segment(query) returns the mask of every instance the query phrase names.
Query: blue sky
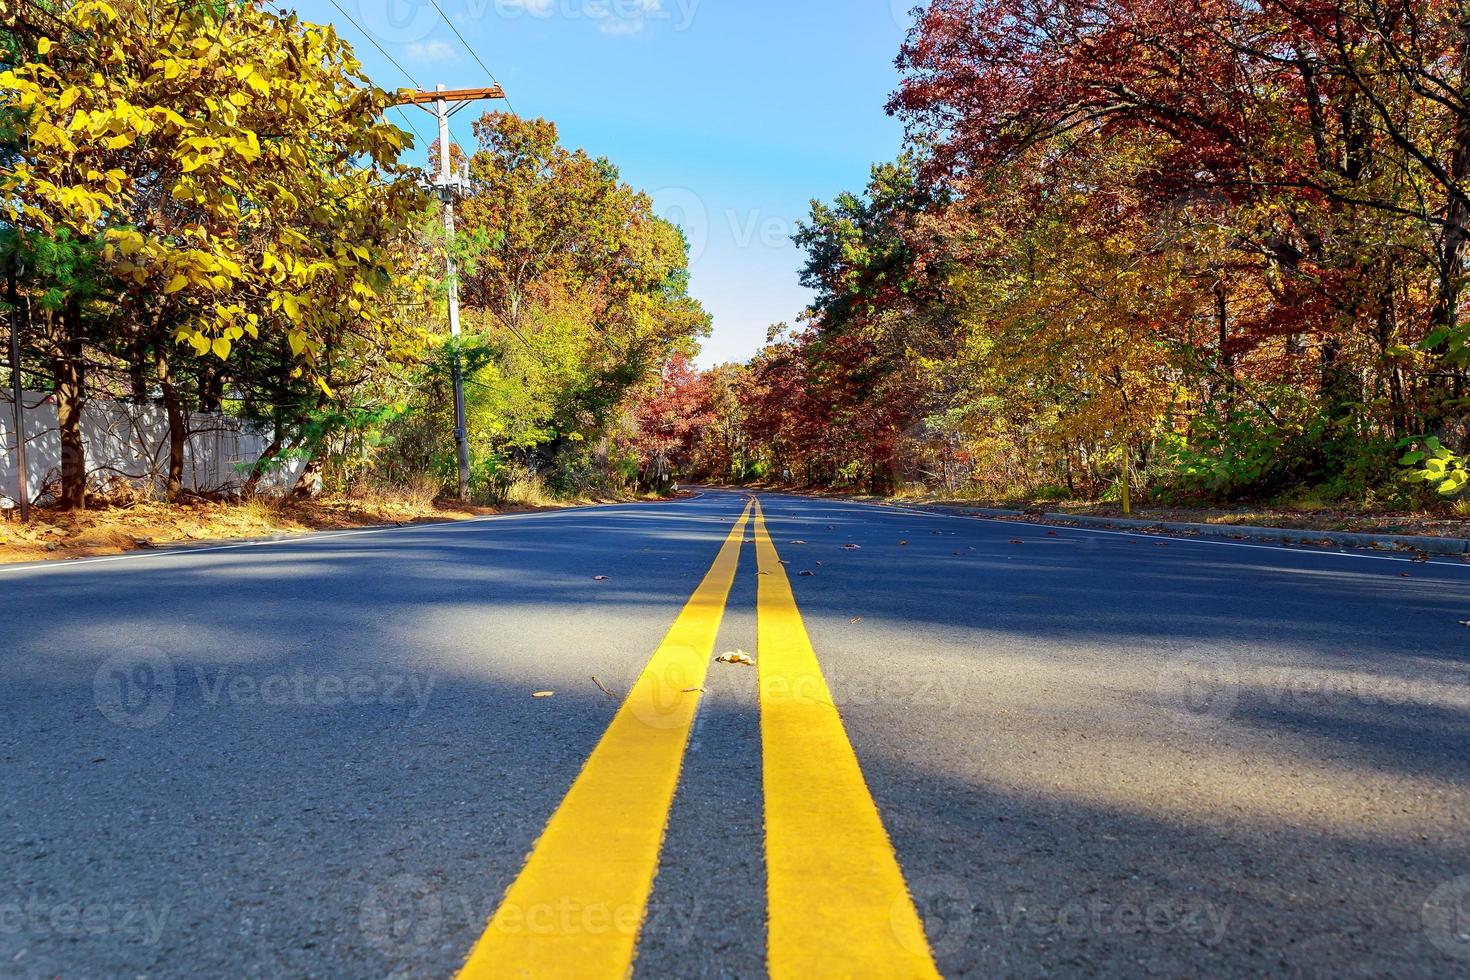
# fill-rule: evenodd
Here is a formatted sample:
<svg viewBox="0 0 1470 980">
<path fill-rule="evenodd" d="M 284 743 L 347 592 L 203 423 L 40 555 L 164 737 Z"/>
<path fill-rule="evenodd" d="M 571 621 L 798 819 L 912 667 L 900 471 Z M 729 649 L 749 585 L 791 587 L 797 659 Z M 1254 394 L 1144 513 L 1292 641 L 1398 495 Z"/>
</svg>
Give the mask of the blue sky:
<svg viewBox="0 0 1470 980">
<path fill-rule="evenodd" d="M 694 247 L 692 291 L 714 315 L 714 332 L 700 361 L 744 360 L 762 346 L 769 323 L 795 320 L 810 298 L 796 281 L 802 258 L 788 238 L 813 197 L 829 199 L 841 190 L 862 188 L 871 164 L 897 154 L 902 130 L 882 109 L 898 78 L 892 64 L 910 20 L 910 0 L 437 0 L 464 38 L 507 89 L 516 112 L 555 120 L 566 144 L 612 159 L 629 183 L 652 194 L 660 212 L 685 227 Z M 428 0 L 336 0 L 421 85 L 455 88 L 488 85 L 485 73 Z M 412 85 L 329 0 L 296 0 L 295 7 L 306 20 L 334 23 L 355 48 L 375 81 L 386 88 Z M 470 109 L 456 118 L 456 140 L 469 144 Z M 432 119 L 421 111 L 409 110 L 421 133 L 432 138 Z"/>
</svg>

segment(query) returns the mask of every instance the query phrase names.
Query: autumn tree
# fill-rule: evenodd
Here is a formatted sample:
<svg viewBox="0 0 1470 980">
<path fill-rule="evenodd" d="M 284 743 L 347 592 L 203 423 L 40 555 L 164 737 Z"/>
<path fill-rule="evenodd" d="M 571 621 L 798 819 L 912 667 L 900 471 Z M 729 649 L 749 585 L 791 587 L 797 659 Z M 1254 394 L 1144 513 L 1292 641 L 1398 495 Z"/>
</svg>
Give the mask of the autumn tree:
<svg viewBox="0 0 1470 980">
<path fill-rule="evenodd" d="M 395 323 L 390 310 L 410 278 L 397 276 L 395 248 L 423 199 L 398 162 L 405 135 L 379 118 L 392 97 L 368 83 L 349 47 L 330 28 L 311 25 L 253 2 L 214 5 L 183 0 L 75 0 L 48 7 L 26 3 L 7 7 L 7 26 L 21 56 L 0 75 L 7 125 L 25 134 L 20 147 L 0 168 L 5 215 L 25 249 L 62 236 L 90 244 L 99 254 L 98 272 L 120 284 L 111 334 L 98 340 L 136 363 L 147 362 L 170 419 L 169 492 L 180 492 L 185 439 L 178 347 L 225 362 L 240 345 L 284 343 L 330 397 L 321 365 L 330 360 L 334 338 L 346 332 L 378 333 Z M 68 500 L 75 500 L 85 473 L 75 466 L 66 475 Z"/>
</svg>

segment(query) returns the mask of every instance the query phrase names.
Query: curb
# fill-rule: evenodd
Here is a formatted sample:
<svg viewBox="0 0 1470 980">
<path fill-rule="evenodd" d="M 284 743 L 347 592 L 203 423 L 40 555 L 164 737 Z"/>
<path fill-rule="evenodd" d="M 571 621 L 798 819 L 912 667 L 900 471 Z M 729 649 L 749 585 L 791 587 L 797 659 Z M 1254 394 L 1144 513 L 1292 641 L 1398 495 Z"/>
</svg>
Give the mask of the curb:
<svg viewBox="0 0 1470 980">
<path fill-rule="evenodd" d="M 1395 535 L 1285 528 L 1150 521 L 1052 513 L 1036 514 L 1013 510 L 968 507 L 948 504 L 906 505 L 933 510 L 958 512 L 965 515 L 1018 520 L 1025 522 L 1129 531 L 1184 534 L 1193 536 L 1237 540 L 1261 540 L 1292 544 L 1319 545 L 1329 543 L 1346 548 L 1393 551 L 1409 551 L 1432 555 L 1459 556 L 1470 554 L 1470 539 L 1442 537 Z"/>
</svg>

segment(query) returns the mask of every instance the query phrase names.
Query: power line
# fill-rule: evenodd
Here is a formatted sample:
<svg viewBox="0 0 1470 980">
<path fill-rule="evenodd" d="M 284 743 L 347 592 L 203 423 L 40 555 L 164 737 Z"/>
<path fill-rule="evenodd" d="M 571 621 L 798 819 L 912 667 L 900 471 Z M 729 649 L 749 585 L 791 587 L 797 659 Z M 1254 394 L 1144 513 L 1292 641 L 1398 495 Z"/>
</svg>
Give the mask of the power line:
<svg viewBox="0 0 1470 980">
<path fill-rule="evenodd" d="M 395 106 L 395 110 L 400 117 L 408 126 L 413 133 L 422 143 L 426 151 L 431 144 L 416 127 L 410 118 L 401 107 Z"/>
<path fill-rule="evenodd" d="M 417 88 L 422 88 L 421 84 L 379 44 L 373 35 L 355 21 L 340 4 L 337 0 L 331 0 L 332 4 L 342 15 L 355 28 L 401 73 Z M 418 129 L 401 107 L 395 107 L 397 113 L 426 149 L 431 144 Z"/>
<path fill-rule="evenodd" d="M 505 88 L 460 32 L 441 7 L 437 0 L 429 0 L 430 3 L 472 57 L 495 85 L 499 86 L 503 90 Z M 504 99 L 512 114 L 517 114 L 507 94 Z"/>
<path fill-rule="evenodd" d="M 418 88 L 424 87 L 380 45 L 372 34 L 356 22 L 338 2 L 338 0 L 331 0 L 332 5 L 396 68 Z"/>
</svg>

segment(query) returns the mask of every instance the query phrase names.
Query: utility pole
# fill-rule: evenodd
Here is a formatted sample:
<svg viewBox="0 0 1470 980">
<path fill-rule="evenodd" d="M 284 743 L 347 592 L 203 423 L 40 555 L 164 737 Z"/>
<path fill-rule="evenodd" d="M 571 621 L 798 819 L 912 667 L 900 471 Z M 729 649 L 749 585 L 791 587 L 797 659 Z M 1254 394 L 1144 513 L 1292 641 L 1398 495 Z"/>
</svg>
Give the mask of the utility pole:
<svg viewBox="0 0 1470 980">
<path fill-rule="evenodd" d="M 452 173 L 449 117 L 474 101 L 505 98 L 505 92 L 498 86 L 477 89 L 447 90 L 441 83 L 436 90 L 416 92 L 405 104 L 417 105 L 438 117 L 439 174 L 433 184 L 441 199 L 446 240 L 448 315 L 451 336 L 456 342 L 461 334 L 458 287 L 458 270 L 453 251 L 455 231 L 454 210 L 454 195 L 465 187 L 464 179 Z M 470 467 L 462 360 L 456 343 L 452 363 L 455 415 L 459 498 L 463 503 L 470 500 Z"/>
<path fill-rule="evenodd" d="M 16 445 L 17 483 L 17 501 L 23 522 L 30 523 L 30 504 L 28 484 L 24 422 L 23 387 L 22 383 L 18 319 L 19 315 L 19 304 L 17 300 L 16 271 L 12 264 L 8 284 L 8 298 L 11 306 L 10 315 L 9 361 L 12 381 L 13 421 Z"/>
</svg>

